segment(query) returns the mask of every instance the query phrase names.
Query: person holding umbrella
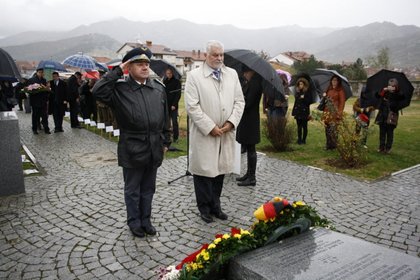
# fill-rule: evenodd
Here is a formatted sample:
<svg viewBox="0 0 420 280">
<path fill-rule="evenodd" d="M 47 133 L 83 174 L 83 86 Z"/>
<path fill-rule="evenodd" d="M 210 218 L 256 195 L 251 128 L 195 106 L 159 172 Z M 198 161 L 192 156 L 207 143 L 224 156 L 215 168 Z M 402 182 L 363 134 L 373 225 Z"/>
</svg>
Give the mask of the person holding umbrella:
<svg viewBox="0 0 420 280">
<path fill-rule="evenodd" d="M 345 93 L 341 84 L 341 80 L 339 76 L 333 75 L 329 83 L 327 90 L 323 95 L 326 101 L 326 105 L 323 111 L 322 121 L 324 121 L 326 138 L 326 149 L 329 150 L 336 149 L 337 145 L 338 135 L 337 126 L 342 120 L 346 97 Z"/>
<path fill-rule="evenodd" d="M 242 88 L 245 101 L 245 108 L 240 122 L 237 128 L 236 140 L 246 149 L 247 155 L 247 171 L 245 175 L 236 179 L 238 181 L 238 186 L 256 186 L 256 167 L 257 161 L 256 146 L 260 141 L 260 115 L 259 108 L 263 90 L 261 81 L 262 81 L 261 76 L 251 69 L 245 66 L 244 66 L 242 71 L 245 81 Z"/>
<path fill-rule="evenodd" d="M 388 80 L 388 86 L 383 88 L 377 95 L 380 99 L 379 107 L 379 111 L 375 120 L 375 123 L 379 125 L 380 130 L 379 141 L 379 147 L 378 152 L 388 154 L 392 147 L 394 135 L 394 129 L 396 128 L 398 119 L 399 101 L 403 99 L 404 97 L 398 85 L 398 81 L 395 77 Z"/>
<path fill-rule="evenodd" d="M 298 133 L 298 137 L 297 144 L 301 145 L 306 144 L 306 140 L 308 132 L 308 122 L 310 114 L 310 105 L 312 102 L 312 95 L 309 89 L 310 85 L 308 80 L 304 77 L 300 77 L 296 82 L 295 93 L 295 100 L 294 105 L 292 111 L 292 116 L 294 116 L 296 120 Z"/>
<path fill-rule="evenodd" d="M 193 176 L 196 199 L 201 219 L 207 223 L 214 222 L 212 215 L 220 219 L 225 220 L 229 217 L 222 211 L 220 199 L 225 174 L 233 172 L 234 168 L 235 148 L 235 129 L 239 123 L 244 109 L 245 101 L 237 73 L 234 69 L 227 67 L 223 64 L 224 56 L 224 47 L 219 41 L 209 41 L 206 48 L 205 61 L 203 65 L 189 72 L 187 78 L 185 88 L 185 105 L 190 121 L 189 131 L 190 141 L 189 165 L 188 170 Z"/>
</svg>

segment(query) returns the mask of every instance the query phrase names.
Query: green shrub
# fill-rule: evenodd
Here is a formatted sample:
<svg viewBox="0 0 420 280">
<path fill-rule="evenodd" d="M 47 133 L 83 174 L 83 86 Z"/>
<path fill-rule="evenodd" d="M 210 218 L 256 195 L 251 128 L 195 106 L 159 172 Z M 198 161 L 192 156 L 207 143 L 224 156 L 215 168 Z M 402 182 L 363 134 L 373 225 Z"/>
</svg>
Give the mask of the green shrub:
<svg viewBox="0 0 420 280">
<path fill-rule="evenodd" d="M 263 132 L 265 136 L 270 142 L 276 151 L 283 151 L 290 150 L 290 144 L 292 143 L 293 139 L 296 134 L 296 127 L 293 122 L 289 123 L 287 117 L 273 117 L 267 118 L 264 122 L 264 128 Z"/>
</svg>

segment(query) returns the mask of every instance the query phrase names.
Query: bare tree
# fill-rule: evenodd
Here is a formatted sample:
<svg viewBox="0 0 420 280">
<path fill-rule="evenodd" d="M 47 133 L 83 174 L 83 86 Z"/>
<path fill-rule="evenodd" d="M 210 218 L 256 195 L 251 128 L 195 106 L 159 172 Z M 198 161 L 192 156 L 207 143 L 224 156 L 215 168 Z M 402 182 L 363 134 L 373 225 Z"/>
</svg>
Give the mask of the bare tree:
<svg viewBox="0 0 420 280">
<path fill-rule="evenodd" d="M 384 47 L 380 49 L 375 57 L 368 57 L 367 62 L 373 67 L 381 69 L 389 69 L 390 67 L 390 60 L 389 49 L 388 47 Z"/>
</svg>

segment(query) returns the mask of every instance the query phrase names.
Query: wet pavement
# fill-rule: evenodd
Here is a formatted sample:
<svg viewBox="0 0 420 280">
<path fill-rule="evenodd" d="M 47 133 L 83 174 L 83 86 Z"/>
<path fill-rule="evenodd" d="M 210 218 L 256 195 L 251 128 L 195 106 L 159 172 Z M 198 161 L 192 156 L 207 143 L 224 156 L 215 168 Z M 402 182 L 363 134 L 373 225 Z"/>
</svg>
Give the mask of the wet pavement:
<svg viewBox="0 0 420 280">
<path fill-rule="evenodd" d="M 133 236 L 126 225 L 122 172 L 116 161 L 116 144 L 85 129 L 71 129 L 68 123 L 64 124 L 64 133 L 33 135 L 31 129 L 31 115 L 18 112 L 21 137 L 22 141 L 34 155 L 43 175 L 25 178 L 26 194 L 0 197 L 0 279 L 156 279 L 156 272 L 159 268 L 177 264 L 188 254 L 198 249 L 201 244 L 211 241 L 216 233 L 228 232 L 232 226 L 247 228 L 254 222 L 253 211 L 263 203 L 275 196 L 282 196 L 292 200 L 303 200 L 317 209 L 319 214 L 331 220 L 338 231 L 374 243 L 415 256 L 420 256 L 420 165 L 394 174 L 387 178 L 370 183 L 290 162 L 258 155 L 257 176 L 257 187 L 237 187 L 234 174 L 226 176 L 222 199 L 222 208 L 230 217 L 225 221 L 218 220 L 208 225 L 200 219 L 196 206 L 192 177 L 186 175 L 171 184 L 167 183 L 185 174 L 187 165 L 186 157 L 165 160 L 158 172 L 157 187 L 154 199 L 152 221 L 159 234 L 153 237 L 139 238 Z"/>
</svg>

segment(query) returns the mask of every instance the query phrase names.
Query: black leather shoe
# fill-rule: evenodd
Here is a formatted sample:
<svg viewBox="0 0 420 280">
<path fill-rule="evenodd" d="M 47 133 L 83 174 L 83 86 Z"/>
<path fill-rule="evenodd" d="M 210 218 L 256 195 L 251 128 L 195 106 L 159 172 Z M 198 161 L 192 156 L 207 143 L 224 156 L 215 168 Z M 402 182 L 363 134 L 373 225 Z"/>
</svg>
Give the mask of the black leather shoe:
<svg viewBox="0 0 420 280">
<path fill-rule="evenodd" d="M 212 217 L 208 214 L 200 214 L 201 219 L 207 223 L 210 223 L 214 221 Z"/>
<path fill-rule="evenodd" d="M 45 134 L 50 134 L 52 133 L 48 130 L 49 131 L 45 131 Z"/>
<path fill-rule="evenodd" d="M 221 211 L 218 212 L 213 214 L 216 218 L 223 220 L 227 220 L 228 219 L 228 215 Z"/>
<path fill-rule="evenodd" d="M 33 134 L 37 134 L 35 135 L 40 134 L 38 132 L 34 130 L 33 133 Z"/>
<path fill-rule="evenodd" d="M 156 230 L 154 226 L 150 225 L 151 226 L 143 226 L 142 228 L 145 233 L 149 235 L 156 235 Z"/>
<path fill-rule="evenodd" d="M 243 181 L 247 179 L 248 177 L 248 173 L 247 173 L 241 177 L 237 177 L 236 180 L 237 181 Z"/>
<path fill-rule="evenodd" d="M 256 180 L 257 179 L 248 177 L 247 179 L 241 182 L 237 183 L 238 186 L 255 186 L 256 184 Z"/>
<path fill-rule="evenodd" d="M 142 228 L 130 228 L 130 229 L 133 234 L 134 235 L 138 237 L 145 237 L 145 233 Z"/>
</svg>

